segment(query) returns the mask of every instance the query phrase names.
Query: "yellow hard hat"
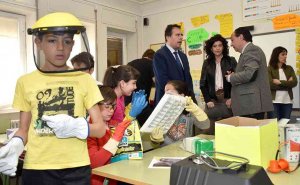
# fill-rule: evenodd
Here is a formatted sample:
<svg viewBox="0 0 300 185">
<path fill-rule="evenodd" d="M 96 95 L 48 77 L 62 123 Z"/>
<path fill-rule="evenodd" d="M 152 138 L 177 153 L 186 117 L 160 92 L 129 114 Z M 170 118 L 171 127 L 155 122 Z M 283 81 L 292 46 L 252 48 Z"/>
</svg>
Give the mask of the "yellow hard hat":
<svg viewBox="0 0 300 185">
<path fill-rule="evenodd" d="M 54 13 L 51 13 L 44 16 L 39 19 L 33 26 L 33 27 L 28 29 L 27 31 L 29 35 L 34 34 L 32 35 L 36 35 L 43 32 L 69 32 L 74 34 L 78 34 L 85 31 L 85 28 L 79 20 L 73 15 L 69 13 L 63 12 L 58 12 Z"/>
</svg>

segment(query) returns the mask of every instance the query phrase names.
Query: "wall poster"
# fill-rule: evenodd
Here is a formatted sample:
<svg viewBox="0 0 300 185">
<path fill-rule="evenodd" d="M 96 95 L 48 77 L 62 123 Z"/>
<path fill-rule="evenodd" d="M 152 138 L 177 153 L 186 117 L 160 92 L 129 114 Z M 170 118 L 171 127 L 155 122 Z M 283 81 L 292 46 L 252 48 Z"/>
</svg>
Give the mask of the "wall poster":
<svg viewBox="0 0 300 185">
<path fill-rule="evenodd" d="M 300 12 L 300 0 L 243 0 L 243 8 L 242 6 L 243 12 L 243 20 L 246 21 L 255 20 L 259 19 L 270 18 L 280 15 L 289 13 L 293 13 Z"/>
</svg>

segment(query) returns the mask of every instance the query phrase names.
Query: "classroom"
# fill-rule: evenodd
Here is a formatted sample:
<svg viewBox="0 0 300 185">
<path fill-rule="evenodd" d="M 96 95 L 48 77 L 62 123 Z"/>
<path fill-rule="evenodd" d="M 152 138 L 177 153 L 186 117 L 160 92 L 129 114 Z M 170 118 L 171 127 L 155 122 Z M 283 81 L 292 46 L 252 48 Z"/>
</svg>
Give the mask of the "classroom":
<svg viewBox="0 0 300 185">
<path fill-rule="evenodd" d="M 0 86 L 2 90 L 0 98 L 0 141 L 1 145 L 5 140 L 9 142 L 7 131 L 20 126 L 21 114 L 24 110 L 20 111 L 20 107 L 25 108 L 25 104 L 13 102 L 17 98 L 29 101 L 26 96 L 32 93 L 29 88 L 27 92 L 17 97 L 17 91 L 23 90 L 26 91 L 25 88 L 15 85 L 21 83 L 18 79 L 25 74 L 30 74 L 37 70 L 37 67 L 41 66 L 38 70 L 42 72 L 49 59 L 41 52 L 43 45 L 37 43 L 37 39 L 41 38 L 35 31 L 33 25 L 38 26 L 37 20 L 52 13 L 59 12 L 63 12 L 75 16 L 74 22 L 79 21 L 85 29 L 84 31 L 76 27 L 78 35 L 72 32 L 74 41 L 69 54 L 70 56 L 64 61 L 68 67 L 75 67 L 71 58 L 76 57 L 81 51 L 88 51 L 92 56 L 94 63 L 88 70 L 92 69 L 91 73 L 91 79 L 96 80 L 101 93 L 94 94 L 85 92 L 84 88 L 94 88 L 90 83 L 84 83 L 83 93 L 92 94 L 90 98 L 94 98 L 93 101 L 99 100 L 98 94 L 105 99 L 104 95 L 101 89 L 102 85 L 111 87 L 115 91 L 117 102 L 107 105 L 103 104 L 107 110 L 119 110 L 118 102 L 120 97 L 118 93 L 122 92 L 123 101 L 125 96 L 131 96 L 132 91 L 126 94 L 123 87 L 117 90 L 116 86 L 107 84 L 114 84 L 111 82 L 107 83 L 107 79 L 111 80 L 112 78 L 107 77 L 108 70 L 111 69 L 113 73 L 117 73 L 118 65 L 123 66 L 131 66 L 131 62 L 141 58 L 146 50 L 150 49 L 155 52 L 153 62 L 153 66 L 155 81 L 151 86 L 151 91 L 147 92 L 137 91 L 132 96 L 132 101 L 128 100 L 131 106 L 127 112 L 123 104 L 122 112 L 123 116 L 119 121 L 125 125 L 129 124 L 122 119 L 130 119 L 133 123 L 127 127 L 133 130 L 134 139 L 139 138 L 139 143 L 134 143 L 135 147 L 139 148 L 139 152 L 133 154 L 138 155 L 137 159 L 121 160 L 117 157 L 113 157 L 118 150 L 111 152 L 111 145 L 105 145 L 110 157 L 119 162 L 114 162 L 110 164 L 106 161 L 107 165 L 97 166 L 91 170 L 94 179 L 101 177 L 101 184 L 123 184 L 119 182 L 127 184 L 185 184 L 183 183 L 192 184 L 192 181 L 188 181 L 185 175 L 173 175 L 179 172 L 173 170 L 176 166 L 169 167 L 166 169 L 156 169 L 148 167 L 152 164 L 155 157 L 171 157 L 169 158 L 182 157 L 179 159 L 185 159 L 195 154 L 196 141 L 204 143 L 210 140 L 213 144 L 215 149 L 223 150 L 219 152 L 229 153 L 242 157 L 247 158 L 248 161 L 246 165 L 255 165 L 262 166 L 262 168 L 257 168 L 262 175 L 259 183 L 264 184 L 286 184 L 293 185 L 300 180 L 299 170 L 289 173 L 285 173 L 283 168 L 280 173 L 275 173 L 268 171 L 270 156 L 275 156 L 271 158 L 277 160 L 276 153 L 278 148 L 280 158 L 286 158 L 289 163 L 291 169 L 300 165 L 300 146 L 299 142 L 300 138 L 300 126 L 296 125 L 300 122 L 300 81 L 299 77 L 300 73 L 300 0 L 206 0 L 187 0 L 183 1 L 177 0 L 58 0 L 2 0 L 0 3 L 0 41 L 2 61 L 6 61 L 0 70 Z M 289 90 L 283 90 L 288 97 L 292 93 L 293 97 L 288 100 L 291 111 L 288 118 L 280 117 L 284 119 L 267 119 L 270 118 L 277 118 L 269 116 L 271 110 L 261 111 L 264 113 L 262 121 L 258 120 L 253 121 L 244 119 L 243 115 L 252 115 L 252 113 L 238 114 L 231 112 L 231 116 L 224 117 L 218 116 L 219 119 L 212 119 L 209 112 L 207 112 L 208 108 L 207 96 L 203 95 L 202 78 L 204 73 L 203 68 L 208 59 L 208 53 L 205 49 L 209 39 L 219 34 L 227 42 L 228 48 L 228 56 L 235 58 L 237 70 L 246 66 L 239 66 L 239 59 L 247 46 L 241 48 L 240 50 L 232 47 L 234 41 L 233 36 L 236 29 L 241 27 L 249 32 L 252 36 L 253 44 L 259 47 L 264 52 L 265 58 L 265 77 L 270 79 L 270 72 L 268 67 L 271 56 L 274 51 L 273 49 L 280 46 L 284 48 L 286 60 L 286 65 L 290 67 L 294 70 L 295 77 L 285 77 L 286 82 L 291 81 L 295 82 Z M 155 139 L 153 133 L 156 130 L 158 135 L 163 133 L 164 136 L 171 131 L 172 124 L 166 122 L 171 119 L 177 120 L 179 115 L 186 111 L 189 103 L 185 103 L 181 105 L 182 101 L 189 102 L 190 100 L 162 95 L 161 101 L 154 99 L 158 97 L 158 88 L 165 92 L 168 84 L 164 82 L 163 87 L 155 86 L 155 83 L 160 84 L 160 76 L 155 76 L 164 69 L 170 71 L 170 76 L 174 75 L 174 70 L 157 63 L 159 55 L 157 52 L 163 49 L 168 38 L 173 38 L 165 33 L 167 25 L 178 25 L 182 34 L 179 48 L 175 49 L 175 53 L 180 51 L 182 53 L 179 58 L 179 62 L 183 68 L 183 74 L 185 74 L 185 69 L 189 68 L 190 87 L 187 82 L 188 91 L 193 90 L 192 94 L 185 94 L 184 96 L 191 96 L 191 107 L 195 104 L 197 108 L 200 112 L 192 112 L 187 114 L 202 114 L 198 120 L 202 125 L 208 119 L 207 125 L 213 124 L 214 131 L 204 132 L 204 126 L 199 127 L 195 124 L 190 128 L 193 134 L 187 135 L 176 142 L 168 143 L 170 138 L 163 138 L 164 142 L 158 141 L 158 143 L 153 142 Z M 93 103 L 99 103 L 99 108 L 94 109 L 95 104 L 91 105 L 92 99 L 83 98 L 82 106 L 92 108 L 91 112 L 88 108 L 79 113 L 77 109 L 73 108 L 65 108 L 65 112 L 54 106 L 50 108 L 51 101 L 46 99 L 47 92 L 45 91 L 40 99 L 46 102 L 42 105 L 38 104 L 32 106 L 43 106 L 43 111 L 48 112 L 47 115 L 52 115 L 56 110 L 56 113 L 66 113 L 75 118 L 71 118 L 75 120 L 82 114 L 92 116 L 90 117 L 84 117 L 88 124 L 88 128 L 81 126 L 87 130 L 88 136 L 79 135 L 73 136 L 72 141 L 76 140 L 75 143 L 80 143 L 78 138 L 82 137 L 86 140 L 85 145 L 90 141 L 87 137 L 91 135 L 100 138 L 108 133 L 97 134 L 91 129 L 96 129 L 95 125 L 89 124 L 97 118 L 93 112 L 96 110 L 102 110 L 99 101 Z M 227 147 L 227 145 L 232 145 L 239 146 L 240 143 L 235 143 L 230 140 L 228 143 L 220 138 L 238 138 L 238 136 L 245 138 L 250 132 L 240 129 L 234 137 L 225 136 L 225 129 L 219 124 L 234 125 L 255 126 L 253 124 L 262 125 L 258 127 L 259 139 L 257 139 L 259 153 L 263 156 L 261 160 L 256 156 L 252 159 L 253 156 L 244 155 L 245 152 L 252 153 L 254 149 L 255 142 L 252 149 L 247 148 L 243 149 L 232 149 L 235 147 Z M 11 177 L 1 174 L 1 181 L 4 185 L 23 184 L 20 176 L 17 172 L 17 177 Z M 231 72 L 223 76 L 224 80 L 224 91 L 226 81 L 238 90 L 240 85 L 235 85 L 234 77 L 230 83 Z M 50 95 L 53 101 L 62 97 L 54 97 L 63 91 L 68 90 L 68 87 L 64 87 L 53 90 L 56 95 Z M 272 97 L 275 92 L 275 98 L 278 98 L 277 94 L 278 91 L 271 88 L 268 98 L 263 97 L 261 102 Z M 138 115 L 142 112 L 148 115 L 141 125 Z M 122 135 L 117 138 L 123 143 L 122 136 L 126 134 L 130 135 L 133 133 L 127 133 L 126 128 L 122 128 Z M 166 110 L 166 107 L 174 107 L 174 105 L 183 108 L 176 111 Z M 155 104 L 149 114 L 144 112 L 148 108 L 149 104 Z M 27 142 L 27 135 L 25 141 L 22 135 L 16 136 L 11 135 L 12 138 L 19 137 L 23 142 L 23 144 Z M 78 97 L 73 98 L 73 94 L 66 93 L 66 97 L 77 101 Z M 238 109 L 246 109 L 240 104 L 232 103 L 239 107 L 231 110 L 235 111 Z M 213 172 L 207 172 L 207 169 L 204 173 L 212 173 L 207 175 L 215 176 L 218 180 L 218 174 Z M 134 108 L 142 110 L 132 116 L 131 113 Z M 64 13 L 54 18 L 64 21 Z M 159 126 L 157 122 L 160 116 L 163 117 L 159 122 L 169 126 Z M 217 184 L 221 182 L 217 180 L 206 183 L 209 185 Z M 273 111 L 273 104 L 286 104 L 276 102 L 273 97 L 271 104 Z M 269 130 L 261 129 L 265 125 L 269 125 L 268 129 L 273 129 L 276 133 Z M 222 82 L 222 96 L 226 101 L 226 94 L 223 90 L 223 80 Z M 41 118 L 44 112 L 37 111 L 32 116 L 36 114 Z M 272 137 L 279 141 L 268 145 Z M 292 146 L 292 142 L 296 148 L 291 154 L 289 151 Z M 86 148 L 86 155 L 83 159 L 82 164 L 87 160 L 88 152 Z M 41 79 L 34 79 L 29 83 L 38 83 Z M 263 150 L 264 146 L 270 146 L 269 152 Z M 1 171 L 1 155 L 3 155 L 0 147 L 0 173 Z M 146 102 L 140 103 L 145 96 L 148 96 Z M 28 34 L 28 28 L 32 28 L 33 34 Z M 134 97 L 140 104 L 138 105 L 133 103 Z M 239 184 L 238 181 L 228 181 L 229 184 L 234 183 Z M 46 23 L 55 25 L 55 21 L 49 21 Z M 141 169 L 133 174 L 130 170 Z M 230 105 L 234 91 L 231 91 Z M 232 76 L 238 74 L 237 71 L 233 71 Z M 38 165 L 37 169 L 43 169 L 42 165 Z M 183 65 L 185 59 L 186 56 L 187 66 Z M 187 144 L 194 149 L 187 149 Z M 176 77 L 168 80 L 179 80 Z M 114 132 L 120 131 L 117 126 Z M 169 53 L 174 56 L 177 61 L 176 54 Z M 287 133 L 295 131 L 291 136 Z M 28 126 L 27 132 L 32 133 Z M 138 77 L 146 74 L 139 73 Z M 111 144 L 108 136 L 107 143 Z M 60 169 L 61 167 L 55 167 L 52 169 Z M 287 137 L 294 138 L 288 141 Z M 201 174 L 202 167 L 198 169 Z M 42 29 L 37 29 L 37 32 L 42 31 Z M 183 81 L 188 81 L 185 76 Z M 218 132 L 222 137 L 217 137 Z M 244 149 L 244 153 L 238 153 Z M 63 133 L 61 138 L 66 137 Z M 85 77 L 88 82 L 90 78 Z M 181 167 L 179 162 L 177 168 Z M 252 85 L 246 87 L 249 88 L 254 86 Z M 249 100 L 249 103 L 256 104 Z M 87 37 L 83 36 L 83 31 Z M 214 102 L 215 106 L 219 102 Z M 183 144 L 183 149 L 179 147 Z M 235 150 L 233 153 L 229 149 Z M 62 165 L 62 169 L 67 166 Z M 72 22 L 73 17 L 69 19 Z M 39 94 L 36 94 L 37 100 Z M 262 135 L 264 134 L 268 135 L 268 137 Z M 32 167 L 26 166 L 27 169 Z M 125 105 L 127 101 L 125 97 Z M 265 156 L 264 152 L 269 156 Z M 288 156 L 296 158 L 288 158 Z M 248 172 L 240 172 L 245 174 Z M 92 181 L 92 185 L 96 182 Z M 237 38 L 240 35 L 236 34 Z M 282 80 L 282 75 L 279 81 Z M 161 106 L 158 106 L 160 101 Z M 106 125 L 106 128 L 111 127 Z M 47 135 L 41 138 L 48 137 Z M 173 33 L 171 28 L 171 34 Z M 112 179 L 111 183 L 109 179 Z M 201 184 L 199 180 L 198 184 Z M 169 48 L 172 53 L 173 51 Z M 4 163 L 6 164 L 5 158 Z"/>
</svg>

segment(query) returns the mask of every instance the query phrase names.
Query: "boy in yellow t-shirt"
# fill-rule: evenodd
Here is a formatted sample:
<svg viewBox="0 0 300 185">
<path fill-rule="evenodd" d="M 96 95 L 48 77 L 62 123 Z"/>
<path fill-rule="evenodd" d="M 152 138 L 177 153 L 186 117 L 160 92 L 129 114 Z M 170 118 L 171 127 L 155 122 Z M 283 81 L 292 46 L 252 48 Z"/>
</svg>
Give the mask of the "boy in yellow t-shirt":
<svg viewBox="0 0 300 185">
<path fill-rule="evenodd" d="M 66 64 L 72 50 L 74 44 L 73 35 L 79 33 L 84 34 L 85 28 L 77 18 L 71 14 L 62 12 L 49 14 L 39 19 L 28 33 L 36 36 L 35 41 L 38 50 L 43 51 L 45 58 L 45 63 L 41 68 L 37 66 L 38 70 L 20 77 L 17 82 L 14 100 L 13 107 L 20 110 L 20 127 L 12 139 L 4 147 L 0 148 L 0 172 L 11 176 L 15 175 L 19 155 L 23 152 L 25 143 L 27 148 L 22 174 L 22 181 L 23 185 L 37 185 L 51 184 L 60 185 L 64 184 L 81 185 L 89 185 L 91 172 L 86 140 L 88 136 L 101 138 L 105 133 L 105 125 L 101 116 L 97 103 L 103 99 L 98 89 L 95 81 L 88 74 L 78 71 L 70 70 Z M 86 114 L 86 109 L 93 120 L 93 124 L 88 124 L 84 117 Z"/>
</svg>

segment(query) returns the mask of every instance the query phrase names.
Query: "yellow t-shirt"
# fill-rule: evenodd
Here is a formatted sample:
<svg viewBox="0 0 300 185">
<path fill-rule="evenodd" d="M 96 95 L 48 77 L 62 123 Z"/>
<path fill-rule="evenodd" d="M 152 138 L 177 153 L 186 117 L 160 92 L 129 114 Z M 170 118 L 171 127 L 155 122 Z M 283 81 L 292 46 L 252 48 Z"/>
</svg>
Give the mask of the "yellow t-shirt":
<svg viewBox="0 0 300 185">
<path fill-rule="evenodd" d="M 32 116 L 28 136 L 27 150 L 24 163 L 24 168 L 40 170 L 45 169 L 61 169 L 78 167 L 90 164 L 88 153 L 86 140 L 81 140 L 77 138 L 58 139 L 45 122 L 41 120 L 42 115 L 46 115 L 67 114 L 74 117 L 85 117 L 87 108 L 88 109 L 103 99 L 94 79 L 88 74 L 81 72 L 57 73 L 50 74 L 42 73 L 38 71 L 34 71 L 19 78 L 17 82 L 13 106 L 15 108 L 25 112 L 31 112 Z"/>
</svg>

